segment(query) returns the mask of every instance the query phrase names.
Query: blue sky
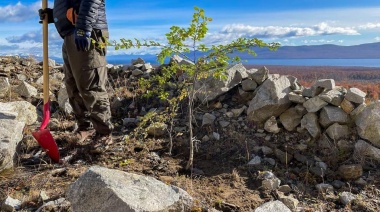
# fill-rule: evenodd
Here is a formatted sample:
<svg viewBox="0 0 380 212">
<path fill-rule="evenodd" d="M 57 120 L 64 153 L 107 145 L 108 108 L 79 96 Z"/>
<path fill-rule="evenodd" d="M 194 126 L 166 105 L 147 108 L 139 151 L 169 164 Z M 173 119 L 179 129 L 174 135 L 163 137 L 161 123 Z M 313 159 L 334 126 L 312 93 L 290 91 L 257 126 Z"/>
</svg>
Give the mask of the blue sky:
<svg viewBox="0 0 380 212">
<path fill-rule="evenodd" d="M 160 0 L 140 0 L 136 1 L 120 0 L 107 0 L 106 3 L 110 34 L 110 40 L 118 40 L 122 38 L 133 38 L 154 40 L 164 42 L 165 34 L 174 25 L 185 27 L 189 25 L 193 12 L 193 7 L 197 6 L 204 9 L 207 16 L 214 19 L 208 26 L 209 32 L 204 41 L 207 44 L 226 43 L 238 37 L 255 37 L 268 42 L 278 42 L 282 45 L 289 45 L 293 46 L 302 45 L 334 44 L 341 45 L 353 45 L 376 42 L 380 42 L 380 0 L 374 0 L 241 0 L 237 1 L 217 0 L 170 1 Z M 33 0 L 0 0 L 0 55 L 9 54 L 21 54 L 42 55 L 42 43 L 41 26 L 38 22 L 38 10 L 41 6 L 41 1 Z M 49 55 L 60 58 L 62 41 L 53 25 L 49 25 Z M 155 53 L 148 49 L 116 51 L 110 46 L 109 54 L 134 54 Z M 49 5 L 53 5 L 53 1 L 49 1 Z"/>
</svg>

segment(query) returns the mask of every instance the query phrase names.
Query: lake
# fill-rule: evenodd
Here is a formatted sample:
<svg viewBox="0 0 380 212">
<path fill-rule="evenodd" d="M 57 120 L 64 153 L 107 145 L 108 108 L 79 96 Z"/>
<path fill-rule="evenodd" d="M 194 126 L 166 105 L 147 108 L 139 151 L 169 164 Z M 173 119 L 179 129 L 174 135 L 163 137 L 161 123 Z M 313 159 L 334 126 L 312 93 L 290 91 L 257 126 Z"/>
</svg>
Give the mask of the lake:
<svg viewBox="0 0 380 212">
<path fill-rule="evenodd" d="M 250 65 L 269 65 L 292 66 L 349 66 L 354 67 L 352 66 L 363 67 L 380 67 L 380 59 L 255 59 L 254 58 L 243 62 L 243 64 Z M 107 62 L 114 65 L 121 64 L 130 64 L 132 59 L 136 59 L 139 57 L 143 58 L 147 62 L 154 64 L 158 64 L 154 56 L 150 55 L 145 56 L 143 55 L 136 55 L 138 56 L 128 55 L 123 56 L 121 55 L 115 55 L 111 56 L 107 56 Z M 61 58 L 53 58 L 59 63 L 63 62 Z"/>
</svg>

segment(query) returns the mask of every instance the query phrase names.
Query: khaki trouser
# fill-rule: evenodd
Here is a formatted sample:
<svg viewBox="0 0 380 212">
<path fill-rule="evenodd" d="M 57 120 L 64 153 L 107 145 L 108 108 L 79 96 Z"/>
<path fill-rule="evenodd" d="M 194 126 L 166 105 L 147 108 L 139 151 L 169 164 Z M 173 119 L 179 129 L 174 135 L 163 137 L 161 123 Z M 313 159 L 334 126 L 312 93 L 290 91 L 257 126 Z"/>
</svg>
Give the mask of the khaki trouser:
<svg viewBox="0 0 380 212">
<path fill-rule="evenodd" d="M 87 130 L 93 128 L 100 134 L 109 134 L 112 132 L 113 126 L 110 121 L 111 117 L 109 98 L 105 87 L 107 80 L 107 72 L 105 54 L 106 56 L 106 47 L 100 48 L 95 48 L 95 44 L 91 44 L 91 48 L 88 52 L 78 51 L 76 47 L 74 33 L 65 37 L 62 50 L 64 65 L 65 82 L 70 103 L 72 107 L 79 126 L 79 130 Z M 105 41 L 104 37 L 108 38 L 108 31 L 93 30 L 92 37 L 97 43 Z"/>
</svg>

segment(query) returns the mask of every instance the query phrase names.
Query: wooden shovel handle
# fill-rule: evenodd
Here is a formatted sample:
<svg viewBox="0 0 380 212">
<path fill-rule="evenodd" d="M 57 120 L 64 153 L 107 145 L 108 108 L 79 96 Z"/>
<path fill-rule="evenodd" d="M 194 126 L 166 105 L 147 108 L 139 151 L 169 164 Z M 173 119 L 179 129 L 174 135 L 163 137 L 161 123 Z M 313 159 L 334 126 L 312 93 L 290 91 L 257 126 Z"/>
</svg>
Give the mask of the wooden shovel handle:
<svg viewBox="0 0 380 212">
<path fill-rule="evenodd" d="M 48 54 L 48 14 L 45 14 L 45 17 L 43 21 L 43 96 L 44 104 L 48 103 L 49 101 L 49 73 Z M 46 9 L 47 7 L 47 0 L 42 0 L 42 9 Z"/>
</svg>

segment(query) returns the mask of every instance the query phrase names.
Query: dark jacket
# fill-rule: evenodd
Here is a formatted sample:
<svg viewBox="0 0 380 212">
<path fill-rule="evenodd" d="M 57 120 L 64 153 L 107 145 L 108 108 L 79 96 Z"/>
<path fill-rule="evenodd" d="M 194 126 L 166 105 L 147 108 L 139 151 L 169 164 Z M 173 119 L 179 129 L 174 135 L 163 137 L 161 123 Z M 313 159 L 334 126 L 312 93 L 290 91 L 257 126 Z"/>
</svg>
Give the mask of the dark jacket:
<svg viewBox="0 0 380 212">
<path fill-rule="evenodd" d="M 59 34 L 63 37 L 70 34 L 74 32 L 75 27 L 87 31 L 92 31 L 92 29 L 97 29 L 108 30 L 108 26 L 106 17 L 105 6 L 105 0 L 55 0 L 53 12 L 54 22 Z M 75 26 L 66 18 L 66 13 L 68 8 L 74 7 L 78 14 Z"/>
</svg>

